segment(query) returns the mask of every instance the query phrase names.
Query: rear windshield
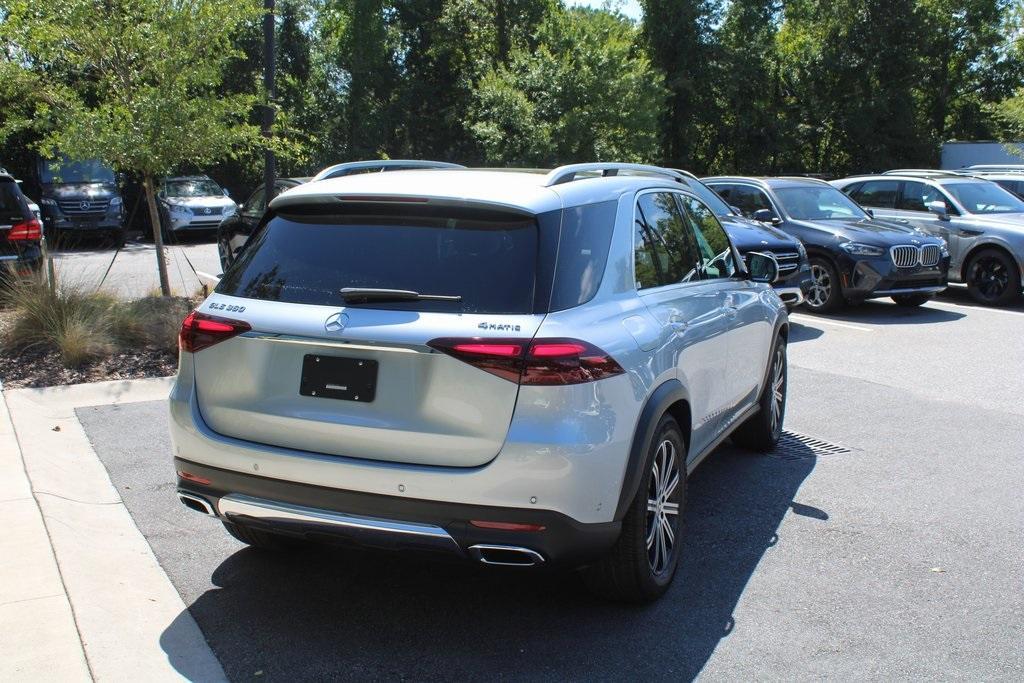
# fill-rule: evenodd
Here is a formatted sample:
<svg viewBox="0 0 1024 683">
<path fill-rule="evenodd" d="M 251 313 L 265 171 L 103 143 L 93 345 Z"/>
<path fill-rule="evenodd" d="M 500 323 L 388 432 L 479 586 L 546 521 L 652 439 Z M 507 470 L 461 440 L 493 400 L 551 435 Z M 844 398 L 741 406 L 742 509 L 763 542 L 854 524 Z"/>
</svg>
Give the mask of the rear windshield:
<svg viewBox="0 0 1024 683">
<path fill-rule="evenodd" d="M 27 204 L 23 201 L 21 192 L 15 181 L 7 179 L 0 179 L 0 224 L 5 224 L 22 221 L 29 217 Z"/>
<path fill-rule="evenodd" d="M 463 209 L 411 208 L 397 216 L 393 208 L 377 210 L 369 206 L 358 215 L 315 215 L 279 212 L 256 234 L 221 280 L 216 291 L 228 295 L 256 299 L 318 305 L 354 305 L 343 301 L 338 290 L 354 287 L 409 290 L 425 294 L 462 296 L 461 301 L 374 301 L 357 305 L 365 307 L 421 311 L 524 314 L 533 312 L 539 236 L 535 220 L 500 212 Z"/>
</svg>

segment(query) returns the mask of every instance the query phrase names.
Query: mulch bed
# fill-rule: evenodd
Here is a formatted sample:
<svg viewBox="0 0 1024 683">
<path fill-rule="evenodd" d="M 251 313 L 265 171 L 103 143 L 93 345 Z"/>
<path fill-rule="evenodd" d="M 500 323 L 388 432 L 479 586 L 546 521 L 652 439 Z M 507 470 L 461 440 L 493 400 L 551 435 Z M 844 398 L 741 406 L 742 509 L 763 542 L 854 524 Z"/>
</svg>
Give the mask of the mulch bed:
<svg viewBox="0 0 1024 683">
<path fill-rule="evenodd" d="M 75 369 L 68 369 L 63 366 L 58 354 L 41 349 L 29 350 L 18 353 L 5 349 L 0 349 L 0 379 L 5 389 L 42 387 L 75 384 L 89 382 L 173 376 L 177 371 L 178 354 L 155 348 L 142 348 L 128 352 L 118 353 Z"/>
</svg>

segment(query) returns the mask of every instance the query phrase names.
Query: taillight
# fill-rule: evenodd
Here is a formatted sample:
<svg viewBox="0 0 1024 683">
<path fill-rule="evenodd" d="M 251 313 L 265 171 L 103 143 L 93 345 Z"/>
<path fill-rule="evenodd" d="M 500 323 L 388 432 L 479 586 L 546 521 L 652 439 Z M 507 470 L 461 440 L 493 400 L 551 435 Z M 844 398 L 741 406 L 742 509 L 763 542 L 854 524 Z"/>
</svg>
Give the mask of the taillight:
<svg viewBox="0 0 1024 683">
<path fill-rule="evenodd" d="M 42 226 L 40 221 L 36 218 L 32 218 L 13 225 L 7 235 L 7 239 L 11 241 L 34 240 L 39 240 L 42 236 Z"/>
<path fill-rule="evenodd" d="M 183 320 L 179 336 L 179 349 L 194 353 L 243 333 L 251 330 L 251 326 L 246 322 L 223 318 L 193 311 Z"/>
<path fill-rule="evenodd" d="M 564 385 L 590 382 L 624 373 L 622 367 L 609 355 L 592 344 L 574 339 L 554 338 L 529 340 L 525 339 L 441 338 L 427 342 L 430 347 L 507 380 L 525 385 Z"/>
</svg>

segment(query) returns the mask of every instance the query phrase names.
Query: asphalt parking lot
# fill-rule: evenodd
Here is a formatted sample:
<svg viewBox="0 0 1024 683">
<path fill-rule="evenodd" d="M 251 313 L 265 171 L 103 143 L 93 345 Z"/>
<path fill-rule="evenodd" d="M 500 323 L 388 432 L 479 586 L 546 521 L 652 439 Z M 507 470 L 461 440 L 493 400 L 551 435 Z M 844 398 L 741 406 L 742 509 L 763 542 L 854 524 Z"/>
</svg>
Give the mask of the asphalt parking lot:
<svg viewBox="0 0 1024 683">
<path fill-rule="evenodd" d="M 1022 548 L 1024 459 L 1024 306 L 1000 311 L 972 306 L 963 290 L 956 289 L 916 311 L 877 301 L 826 319 L 799 313 L 792 317 L 788 430 L 841 447 L 820 453 L 796 441 L 785 452 L 756 457 L 726 446 L 699 468 L 690 481 L 681 572 L 664 600 L 643 608 L 609 605 L 592 598 L 574 577 L 487 571 L 388 555 L 318 548 L 284 556 L 248 550 L 225 534 L 217 522 L 184 509 L 175 499 L 164 402 L 80 409 L 77 415 L 132 515 L 232 680 L 387 679 L 637 679 L 686 680 L 870 679 L 1021 680 L 1024 676 L 1024 552 Z M 189 662 L 168 647 L 168 657 L 188 677 Z"/>
</svg>

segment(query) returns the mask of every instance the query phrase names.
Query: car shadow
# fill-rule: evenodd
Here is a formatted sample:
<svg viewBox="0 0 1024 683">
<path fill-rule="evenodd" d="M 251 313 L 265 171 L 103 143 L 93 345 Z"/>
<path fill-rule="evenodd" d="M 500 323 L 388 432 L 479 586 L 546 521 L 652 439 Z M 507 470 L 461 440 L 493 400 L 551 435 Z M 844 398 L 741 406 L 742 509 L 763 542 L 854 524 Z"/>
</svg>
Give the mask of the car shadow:
<svg viewBox="0 0 1024 683">
<path fill-rule="evenodd" d="M 790 344 L 816 339 L 821 337 L 825 332 L 821 329 L 790 320 L 790 328 L 788 340 Z"/>
<path fill-rule="evenodd" d="M 794 501 L 801 484 L 815 466 L 814 453 L 789 450 L 785 457 L 755 456 L 727 446 L 701 466 L 689 480 L 681 568 L 670 591 L 659 602 L 641 606 L 608 603 L 589 594 L 576 574 L 509 570 L 495 572 L 465 564 L 446 564 L 400 555 L 316 547 L 284 555 L 245 549 L 229 555 L 212 573 L 213 588 L 204 592 L 188 607 L 231 680 L 259 678 L 296 680 L 341 678 L 478 679 L 498 676 L 517 679 L 694 679 L 722 641 L 734 631 L 736 604 L 767 549 L 785 546 L 777 528 L 789 510 L 825 522 L 828 513 Z M 191 670 L 186 654 L 167 649 L 169 660 L 186 678 Z"/>
<path fill-rule="evenodd" d="M 1004 310 L 1024 312 L 1024 297 L 1020 297 L 1014 302 L 1005 306 L 992 306 L 977 302 L 970 294 L 966 286 L 962 286 L 952 285 L 938 295 L 937 301 L 973 308 L 993 310 Z"/>
<path fill-rule="evenodd" d="M 835 313 L 820 316 L 824 320 L 882 325 L 933 324 L 954 321 L 967 317 L 963 313 L 935 307 L 931 307 L 926 304 L 920 307 L 904 307 L 890 302 L 870 300 L 858 305 L 848 306 Z M 819 314 L 801 311 L 810 316 L 819 317 Z"/>
</svg>

